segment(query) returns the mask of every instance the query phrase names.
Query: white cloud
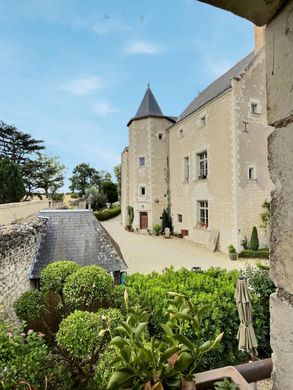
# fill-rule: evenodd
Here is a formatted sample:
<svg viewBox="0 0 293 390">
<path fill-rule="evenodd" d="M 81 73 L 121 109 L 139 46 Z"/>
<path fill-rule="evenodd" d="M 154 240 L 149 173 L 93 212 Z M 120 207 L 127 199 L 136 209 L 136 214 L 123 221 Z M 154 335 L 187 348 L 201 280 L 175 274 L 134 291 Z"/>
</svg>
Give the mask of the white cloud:
<svg viewBox="0 0 293 390">
<path fill-rule="evenodd" d="M 133 41 L 124 46 L 122 50 L 127 54 L 131 55 L 138 54 L 146 54 L 148 55 L 159 54 L 165 51 L 166 49 L 162 46 L 157 43 L 153 42 L 141 41 Z"/>
<path fill-rule="evenodd" d="M 111 107 L 111 106 L 109 103 L 105 102 L 102 102 L 94 104 L 94 112 L 98 115 L 104 117 L 108 116 L 109 114 L 121 111 L 120 109 Z"/>
<path fill-rule="evenodd" d="M 94 91 L 102 88 L 105 86 L 105 82 L 102 78 L 98 77 L 84 77 L 86 78 L 81 78 L 75 79 L 66 83 L 61 86 L 61 89 L 69 92 L 75 95 L 81 95 L 79 96 L 87 95 Z"/>
<path fill-rule="evenodd" d="M 233 62 L 228 60 L 227 61 L 223 60 L 224 61 L 220 61 L 217 59 L 205 58 L 204 60 L 204 64 L 205 66 L 211 74 L 215 77 L 219 77 L 229 70 L 233 65 Z"/>
</svg>

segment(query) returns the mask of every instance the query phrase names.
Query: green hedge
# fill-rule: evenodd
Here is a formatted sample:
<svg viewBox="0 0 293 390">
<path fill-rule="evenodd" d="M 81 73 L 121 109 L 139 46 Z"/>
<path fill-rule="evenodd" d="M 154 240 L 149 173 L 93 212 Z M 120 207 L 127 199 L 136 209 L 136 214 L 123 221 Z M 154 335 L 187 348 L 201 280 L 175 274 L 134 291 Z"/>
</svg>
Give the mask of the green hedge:
<svg viewBox="0 0 293 390">
<path fill-rule="evenodd" d="M 261 249 L 256 251 L 250 250 L 244 250 L 238 254 L 238 257 L 243 258 L 252 258 L 265 259 L 269 259 L 269 250 L 267 249 Z"/>
<path fill-rule="evenodd" d="M 151 313 L 149 330 L 152 335 L 161 335 L 161 328 L 160 324 L 166 321 L 164 314 L 168 304 L 166 292 L 171 291 L 185 294 L 192 298 L 193 303 L 210 304 L 210 316 L 203 321 L 203 338 L 209 338 L 220 332 L 224 332 L 224 336 L 219 348 L 205 357 L 199 370 L 203 370 L 242 363 L 245 358 L 244 354 L 238 351 L 238 342 L 236 338 L 239 325 L 239 318 L 234 296 L 235 291 L 236 281 L 239 275 L 239 271 L 228 271 L 217 268 L 211 268 L 207 271 L 191 272 L 186 269 L 175 271 L 167 268 L 163 274 L 154 272 L 148 275 L 136 274 L 130 275 L 126 277 L 126 285 L 129 289 L 129 296 L 130 304 L 138 303 L 145 308 Z M 253 311 L 253 317 L 257 339 L 261 342 L 267 342 L 268 338 L 263 337 L 264 328 L 269 332 L 269 322 L 268 318 L 258 311 Z M 260 305 L 255 304 L 261 299 L 263 307 L 269 306 L 269 294 L 264 297 L 260 297 L 253 293 L 254 303 L 258 309 Z M 262 345 L 262 351 L 269 351 L 269 345 Z M 268 357 L 265 353 L 260 358 Z"/>
<path fill-rule="evenodd" d="M 115 217 L 121 213 L 121 207 L 119 206 L 104 210 L 103 211 L 97 212 L 94 213 L 96 217 L 99 221 L 104 221 Z"/>
</svg>

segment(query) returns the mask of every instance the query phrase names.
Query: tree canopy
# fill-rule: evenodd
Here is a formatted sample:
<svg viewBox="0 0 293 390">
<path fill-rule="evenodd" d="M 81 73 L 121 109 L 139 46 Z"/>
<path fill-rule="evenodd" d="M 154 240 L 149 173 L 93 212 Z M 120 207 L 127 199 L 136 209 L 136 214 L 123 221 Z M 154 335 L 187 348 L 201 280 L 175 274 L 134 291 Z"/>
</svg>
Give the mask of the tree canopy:
<svg viewBox="0 0 293 390">
<path fill-rule="evenodd" d="M 0 161 L 0 204 L 7 203 L 18 202 L 22 199 L 25 194 L 25 190 L 23 181 L 17 165 L 12 161 L 7 158 L 1 158 Z"/>
</svg>

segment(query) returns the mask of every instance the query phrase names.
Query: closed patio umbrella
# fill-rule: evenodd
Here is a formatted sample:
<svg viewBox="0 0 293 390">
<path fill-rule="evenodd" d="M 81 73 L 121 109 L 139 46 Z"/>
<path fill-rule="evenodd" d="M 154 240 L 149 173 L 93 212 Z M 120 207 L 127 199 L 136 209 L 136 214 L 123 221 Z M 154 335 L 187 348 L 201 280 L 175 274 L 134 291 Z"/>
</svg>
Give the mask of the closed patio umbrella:
<svg viewBox="0 0 293 390">
<path fill-rule="evenodd" d="M 244 351 L 253 356 L 257 356 L 257 343 L 255 334 L 254 329 L 252 323 L 252 315 L 251 296 L 249 290 L 248 292 L 247 283 L 245 277 L 242 276 L 238 278 L 234 297 L 235 297 L 237 307 L 239 315 L 240 323 L 238 330 L 237 336 L 238 342 L 238 349 Z"/>
</svg>

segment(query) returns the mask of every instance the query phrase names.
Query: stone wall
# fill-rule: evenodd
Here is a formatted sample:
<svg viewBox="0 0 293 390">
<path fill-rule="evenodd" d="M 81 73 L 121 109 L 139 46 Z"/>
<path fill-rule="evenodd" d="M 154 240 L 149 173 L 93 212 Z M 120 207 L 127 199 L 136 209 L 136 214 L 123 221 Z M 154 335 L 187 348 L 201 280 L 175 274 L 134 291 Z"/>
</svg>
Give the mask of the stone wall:
<svg viewBox="0 0 293 390">
<path fill-rule="evenodd" d="M 46 209 L 49 205 L 48 200 L 37 200 L 35 201 L 20 202 L 16 203 L 2 204 L 0 206 L 0 224 L 8 224 L 13 222 L 17 220 L 23 219 L 37 214 L 41 209 Z"/>
<path fill-rule="evenodd" d="M 272 295 L 270 303 L 271 317 L 271 344 L 273 351 L 273 390 L 293 389 L 293 286 L 292 282 L 293 278 L 293 169 L 292 159 L 293 153 L 293 75 L 292 71 L 293 53 L 293 1 L 291 0 L 284 6 L 279 14 L 267 25 L 266 32 L 267 80 L 268 112 L 268 122 L 276 128 L 269 138 L 269 168 L 274 187 L 272 194 L 271 219 L 271 276 L 278 288 L 276 293 Z"/>
<path fill-rule="evenodd" d="M 34 218 L 29 221 L 17 224 L 13 224 L 0 226 L 0 320 L 4 319 L 15 320 L 15 314 L 13 309 L 13 305 L 16 299 L 24 292 L 30 289 L 29 273 L 33 262 L 42 236 L 44 232 L 47 219 Z"/>
</svg>

